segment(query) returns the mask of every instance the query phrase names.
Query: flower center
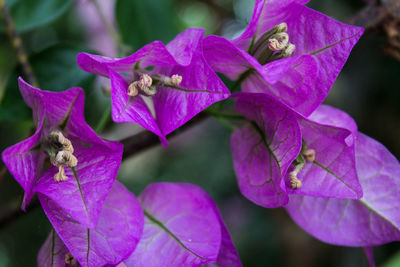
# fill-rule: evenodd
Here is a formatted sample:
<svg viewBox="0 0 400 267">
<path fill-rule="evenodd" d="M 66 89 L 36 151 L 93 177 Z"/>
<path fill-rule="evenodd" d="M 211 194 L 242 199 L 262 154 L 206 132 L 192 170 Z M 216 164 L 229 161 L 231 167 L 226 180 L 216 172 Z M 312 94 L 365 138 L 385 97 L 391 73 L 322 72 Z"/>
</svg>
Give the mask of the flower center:
<svg viewBox="0 0 400 267">
<path fill-rule="evenodd" d="M 290 184 L 293 189 L 297 189 L 302 187 L 302 183 L 298 178 L 297 176 L 299 172 L 303 169 L 305 165 L 305 161 L 310 162 L 314 162 L 316 153 L 314 149 L 307 149 L 304 142 L 303 143 L 303 147 L 301 152 L 298 157 L 294 160 L 295 169 L 289 173 L 290 183 Z"/>
<path fill-rule="evenodd" d="M 65 263 L 69 265 L 75 265 L 77 262 L 73 257 L 71 253 L 69 251 L 65 256 Z"/>
<path fill-rule="evenodd" d="M 159 85 L 167 87 L 172 87 L 170 88 L 178 87 L 182 81 L 182 76 L 175 74 L 170 77 L 163 75 L 159 74 L 155 74 L 151 76 L 145 73 L 139 75 L 139 78 L 130 83 L 127 90 L 127 94 L 132 97 L 134 97 L 139 94 L 147 96 L 151 96 L 156 95 L 157 91 L 156 87 Z"/>
<path fill-rule="evenodd" d="M 287 32 L 287 24 L 283 22 L 282 24 L 277 25 L 270 30 L 264 33 L 254 44 L 250 46 L 249 53 L 250 54 L 259 61 L 259 63 L 263 65 L 267 63 L 278 59 L 290 57 L 295 49 L 295 45 L 289 42 L 289 36 Z"/>
<path fill-rule="evenodd" d="M 48 139 L 48 148 L 47 150 L 50 157 L 50 161 L 52 165 L 58 167 L 59 171 L 54 176 L 54 180 L 58 182 L 67 180 L 69 178 L 65 174 L 65 166 L 72 168 L 76 166 L 78 162 L 77 158 L 73 155 L 74 149 L 70 140 L 65 137 L 60 131 L 54 131 L 49 134 Z"/>
</svg>

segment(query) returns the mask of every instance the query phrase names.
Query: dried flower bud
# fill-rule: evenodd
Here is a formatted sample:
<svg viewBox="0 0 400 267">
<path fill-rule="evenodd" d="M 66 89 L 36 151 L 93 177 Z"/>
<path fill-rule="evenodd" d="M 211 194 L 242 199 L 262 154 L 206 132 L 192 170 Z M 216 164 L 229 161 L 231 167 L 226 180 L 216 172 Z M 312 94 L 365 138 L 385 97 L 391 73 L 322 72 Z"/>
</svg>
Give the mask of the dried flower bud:
<svg viewBox="0 0 400 267">
<path fill-rule="evenodd" d="M 54 140 L 52 141 L 55 142 L 56 142 L 62 146 L 62 150 L 68 151 L 72 153 L 74 152 L 74 149 L 70 140 L 63 135 L 61 131 L 54 131 L 50 133 L 49 137 Z"/>
<path fill-rule="evenodd" d="M 76 157 L 71 153 L 68 151 L 66 151 L 62 150 L 57 153 L 55 160 L 56 166 L 63 164 L 65 164 L 69 167 L 74 167 L 76 166 L 78 161 Z"/>
<path fill-rule="evenodd" d="M 268 49 L 272 50 L 273 51 L 279 51 L 284 49 L 288 46 L 289 40 L 289 36 L 287 33 L 283 32 L 273 35 L 268 41 Z"/>
<path fill-rule="evenodd" d="M 302 153 L 306 161 L 307 160 L 309 162 L 313 162 L 315 159 L 315 155 L 316 153 L 314 149 L 308 149 Z"/>
<path fill-rule="evenodd" d="M 127 90 L 127 94 L 132 97 L 137 96 L 139 92 L 138 87 L 139 82 L 138 81 L 134 81 L 136 82 L 131 83 L 128 88 Z"/>
<path fill-rule="evenodd" d="M 65 263 L 69 265 L 75 265 L 77 262 L 73 257 L 71 253 L 69 251 L 65 256 Z"/>
<path fill-rule="evenodd" d="M 183 77 L 181 75 L 175 74 L 171 76 L 171 81 L 172 85 L 179 86 L 182 81 Z"/>
<path fill-rule="evenodd" d="M 297 174 L 296 170 L 289 173 L 291 187 L 294 189 L 298 189 L 302 187 L 302 182 L 297 178 Z"/>
<path fill-rule="evenodd" d="M 140 77 L 140 83 L 141 87 L 150 87 L 152 84 L 152 80 L 151 76 L 150 76 L 147 74 L 142 74 Z"/>
</svg>

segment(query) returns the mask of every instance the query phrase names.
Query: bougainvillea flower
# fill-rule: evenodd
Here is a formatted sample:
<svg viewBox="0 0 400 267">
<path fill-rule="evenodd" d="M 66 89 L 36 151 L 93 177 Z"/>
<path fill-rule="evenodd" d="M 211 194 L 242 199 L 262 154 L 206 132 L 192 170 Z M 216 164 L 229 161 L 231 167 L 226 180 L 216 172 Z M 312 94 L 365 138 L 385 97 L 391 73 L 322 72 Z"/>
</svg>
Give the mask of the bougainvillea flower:
<svg viewBox="0 0 400 267">
<path fill-rule="evenodd" d="M 297 224 L 313 236 L 325 242 L 338 245 L 351 246 L 375 246 L 394 241 L 400 241 L 400 215 L 399 211 L 400 201 L 400 165 L 397 159 L 381 144 L 369 137 L 359 133 L 356 143 L 356 160 L 357 170 L 364 194 L 362 198 L 357 200 L 347 199 L 329 199 L 313 197 L 291 195 L 289 203 L 286 208 L 290 215 Z"/>
<path fill-rule="evenodd" d="M 33 136 L 3 151 L 2 158 L 8 169 L 25 191 L 25 197 L 23 208 L 30 200 L 34 192 L 38 192 L 55 201 L 59 207 L 85 226 L 92 228 L 96 225 L 104 200 L 110 191 L 117 174 L 122 158 L 123 147 L 121 143 L 102 140 L 86 123 L 84 119 L 84 91 L 80 88 L 72 88 L 63 92 L 54 92 L 44 91 L 33 87 L 19 78 L 19 85 L 21 93 L 28 106 L 32 108 L 33 116 L 37 129 Z"/>
<path fill-rule="evenodd" d="M 322 103 L 347 59 L 351 50 L 363 33 L 363 29 L 338 22 L 327 16 L 304 6 L 309 1 L 305 0 L 257 0 L 251 20 L 247 28 L 241 36 L 231 41 L 217 36 L 207 36 L 204 41 L 204 52 L 207 60 L 217 72 L 221 72 L 231 79 L 242 81 L 242 90 L 248 92 L 260 92 L 268 94 L 287 104 L 305 116 L 309 115 Z"/>
<path fill-rule="evenodd" d="M 82 267 L 89 267 L 114 266 L 120 263 L 125 259 L 133 252 L 139 241 L 143 231 L 143 224 L 144 220 L 143 213 L 139 203 L 132 193 L 119 183 L 115 182 L 105 201 L 102 209 L 97 227 L 93 229 L 89 229 L 76 221 L 67 213 L 53 200 L 42 194 L 38 194 L 41 204 L 44 210 L 55 230 L 51 232 L 41 249 L 38 256 L 38 266 L 65 266 L 66 261 L 73 263 L 77 261 Z M 53 265 L 48 263 L 53 261 Z"/>
<path fill-rule="evenodd" d="M 204 59 L 202 38 L 205 30 L 192 28 L 181 33 L 172 41 L 166 45 L 159 41 L 155 41 L 143 47 L 133 54 L 125 58 L 117 59 L 82 53 L 78 55 L 78 64 L 83 70 L 111 78 L 112 117 L 115 122 L 132 122 L 137 123 L 158 135 L 166 145 L 165 136 L 189 120 L 211 104 L 229 97 L 229 91 Z"/>
<path fill-rule="evenodd" d="M 216 262 L 218 266 L 235 267 L 241 266 L 238 255 L 216 206 L 211 197 L 198 186 L 182 183 L 157 183 L 149 186 L 140 194 L 139 199 L 145 214 L 145 223 L 142 238 L 135 251 L 128 259 L 124 261 L 127 266 L 199 266 L 206 263 Z"/>
<path fill-rule="evenodd" d="M 348 198 L 360 198 L 362 194 L 355 167 L 354 142 L 354 136 L 357 132 L 357 127 L 353 120 L 342 111 L 323 105 L 306 118 L 274 98 L 262 93 L 237 93 L 232 96 L 237 100 L 236 108 L 239 113 L 243 114 L 248 122 L 233 133 L 231 139 L 231 146 L 237 179 L 241 193 L 254 203 L 269 208 L 282 206 L 288 203 L 288 194 L 297 194 L 321 197 Z"/>
</svg>

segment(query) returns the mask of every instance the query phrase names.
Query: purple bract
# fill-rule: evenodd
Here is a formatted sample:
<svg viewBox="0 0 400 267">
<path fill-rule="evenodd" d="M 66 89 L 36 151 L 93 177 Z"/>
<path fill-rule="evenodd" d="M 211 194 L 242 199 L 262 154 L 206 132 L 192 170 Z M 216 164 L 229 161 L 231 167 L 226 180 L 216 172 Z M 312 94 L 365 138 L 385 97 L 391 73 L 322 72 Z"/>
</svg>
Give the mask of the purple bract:
<svg viewBox="0 0 400 267">
<path fill-rule="evenodd" d="M 297 194 L 321 197 L 348 198 L 360 198 L 363 194 L 358 180 L 355 166 L 354 143 L 354 136 L 357 132 L 356 124 L 348 115 L 341 111 L 327 106 L 322 106 L 307 118 L 303 117 L 292 109 L 266 94 L 254 93 L 237 93 L 232 96 L 237 100 L 236 108 L 249 122 L 232 134 L 231 143 L 235 169 L 242 194 L 255 203 L 268 208 L 283 206 L 288 203 L 288 194 Z"/>
<path fill-rule="evenodd" d="M 64 92 L 53 92 L 45 91 L 32 87 L 20 78 L 19 83 L 21 93 L 27 105 L 32 108 L 33 116 L 37 129 L 33 136 L 3 151 L 2 158 L 10 172 L 25 190 L 23 209 L 30 200 L 35 192 L 40 193 L 51 199 L 62 209 L 72 217 L 87 227 L 92 228 L 96 226 L 104 200 L 110 191 L 117 174 L 122 158 L 123 147 L 121 143 L 102 140 L 86 123 L 84 119 L 84 91 L 79 88 L 72 88 Z"/>
<path fill-rule="evenodd" d="M 68 255 L 73 260 L 79 262 L 80 266 L 87 267 L 115 266 L 120 263 L 125 259 L 133 252 L 139 241 L 143 231 L 143 213 L 139 203 L 132 193 L 131 193 L 119 183 L 115 182 L 110 192 L 105 201 L 99 218 L 99 222 L 96 228 L 92 229 L 87 228 L 73 219 L 71 216 L 58 206 L 56 202 L 41 194 L 39 194 L 40 201 L 45 212 L 52 224 L 55 230 L 50 233 L 50 235 L 41 249 L 38 256 L 38 266 L 64 266 Z"/>
<path fill-rule="evenodd" d="M 251 21 L 243 34 L 239 37 L 231 41 L 218 36 L 207 36 L 204 41 L 204 52 L 207 60 L 217 72 L 221 72 L 231 79 L 241 81 L 243 91 L 265 93 L 278 99 L 305 116 L 310 115 L 324 100 L 341 69 L 346 61 L 351 50 L 363 33 L 362 28 L 344 24 L 334 20 L 325 15 L 303 6 L 309 1 L 301 0 L 257 0 Z"/>
<path fill-rule="evenodd" d="M 181 33 L 172 41 L 166 45 L 159 41 L 155 41 L 143 47 L 133 54 L 125 58 L 117 59 L 82 53 L 78 55 L 78 64 L 83 70 L 111 78 L 112 117 L 115 122 L 134 122 L 157 134 L 166 146 L 165 136 L 185 123 L 205 108 L 214 103 L 230 96 L 229 91 L 207 63 L 203 55 L 203 39 L 204 30 L 192 28 Z"/>
<path fill-rule="evenodd" d="M 210 196 L 203 190 L 197 186 L 183 183 L 178 184 L 170 183 L 157 183 L 149 186 L 141 193 L 139 197 L 145 216 L 145 224 L 142 238 L 133 254 L 125 262 L 127 266 L 198 266 L 206 263 L 217 262 L 218 266 L 225 267 L 240 267 L 241 263 L 238 255 L 217 208 Z"/>
<path fill-rule="evenodd" d="M 312 235 L 325 242 L 338 245 L 353 246 L 374 246 L 400 240 L 400 216 L 398 209 L 400 202 L 400 165 L 396 158 L 381 144 L 369 137 L 359 133 L 356 143 L 356 163 L 358 175 L 363 189 L 363 196 L 360 200 L 344 199 L 331 199 L 291 195 L 289 203 L 286 208 L 290 215 L 296 223 Z"/>
</svg>

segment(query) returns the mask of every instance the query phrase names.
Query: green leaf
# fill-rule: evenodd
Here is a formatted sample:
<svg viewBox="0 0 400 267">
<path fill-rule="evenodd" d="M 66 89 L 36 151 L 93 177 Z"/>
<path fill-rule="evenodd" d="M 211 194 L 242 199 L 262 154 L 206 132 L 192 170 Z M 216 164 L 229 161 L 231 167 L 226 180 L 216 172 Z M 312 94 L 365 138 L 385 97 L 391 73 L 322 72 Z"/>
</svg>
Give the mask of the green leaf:
<svg viewBox="0 0 400 267">
<path fill-rule="evenodd" d="M 7 84 L 9 77 L 12 73 L 12 71 L 14 68 L 16 64 L 16 58 L 15 58 L 13 49 L 8 45 L 4 43 L 3 42 L 0 46 L 0 58 L 3 60 L 0 60 L 0 103 L 1 103 Z"/>
<path fill-rule="evenodd" d="M 85 89 L 89 88 L 95 77 L 94 75 L 83 71 L 77 66 L 76 61 L 77 54 L 85 49 L 78 46 L 59 44 L 46 49 L 39 53 L 32 56 L 29 60 L 32 66 L 35 75 L 39 83 L 41 89 L 53 91 L 63 91 L 71 87 L 81 87 Z M 24 102 L 18 88 L 17 77 L 22 74 L 15 69 L 9 78 L 3 99 L 0 105 L 0 122 L 8 121 L 9 122 L 14 122 L 18 120 L 31 120 L 31 112 Z"/>
<path fill-rule="evenodd" d="M 83 71 L 76 65 L 76 57 L 78 53 L 86 49 L 77 46 L 61 44 L 59 44 L 46 49 L 33 56 L 30 60 L 35 74 L 39 82 L 41 89 L 53 91 L 62 91 L 72 87 L 81 87 L 85 88 L 94 79 L 94 75 Z"/>
<path fill-rule="evenodd" d="M 12 17 L 18 32 L 24 32 L 43 26 L 52 22 L 58 18 L 66 12 L 72 5 L 73 1 L 71 0 L 13 0 L 7 2 L 11 16 Z M 3 31 L 5 30 L 4 24 L 2 22 L 0 25 L 0 30 Z"/>
<path fill-rule="evenodd" d="M 160 40 L 165 43 L 173 39 L 179 31 L 179 28 L 176 14 L 171 0 L 145 0 L 117 0 L 115 9 L 116 19 L 124 43 L 131 46 L 136 50 L 146 44 L 155 40 Z"/>
</svg>

